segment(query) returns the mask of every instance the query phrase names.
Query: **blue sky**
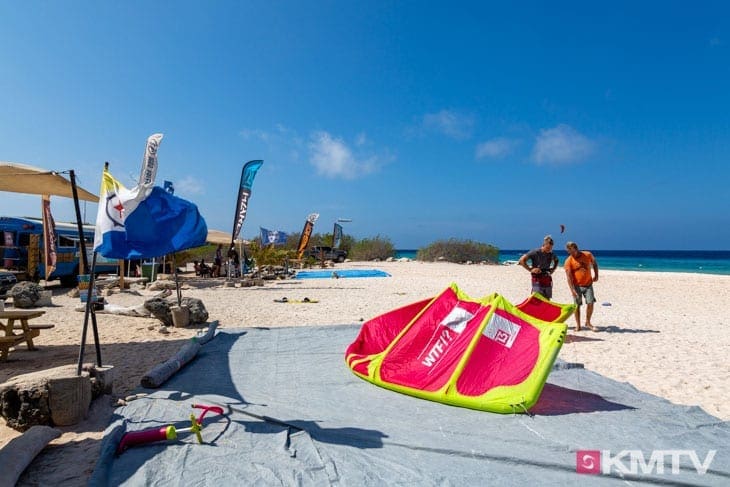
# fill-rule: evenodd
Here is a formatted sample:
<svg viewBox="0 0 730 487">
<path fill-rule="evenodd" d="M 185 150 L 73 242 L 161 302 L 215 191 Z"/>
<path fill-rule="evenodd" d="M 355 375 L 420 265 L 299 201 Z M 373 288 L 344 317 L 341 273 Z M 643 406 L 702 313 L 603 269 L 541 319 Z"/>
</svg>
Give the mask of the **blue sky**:
<svg viewBox="0 0 730 487">
<path fill-rule="evenodd" d="M 0 0 L 0 159 L 57 170 L 74 169 L 82 186 L 97 193 L 105 160 L 118 180 L 130 186 L 138 175 L 146 138 L 157 131 L 166 134 L 159 151 L 158 182 L 173 180 L 177 195 L 197 203 L 210 228 L 231 231 L 241 168 L 248 159 L 265 160 L 255 180 L 243 237 L 256 237 L 260 227 L 299 232 L 309 212 L 321 213 L 314 232 L 330 232 L 336 218 L 351 218 L 343 230 L 357 238 L 388 236 L 397 248 L 416 248 L 444 238 L 472 239 L 507 249 L 536 247 L 547 232 L 561 245 L 569 238 L 590 249 L 730 249 L 730 6 L 722 2 L 543 2 L 448 2 L 386 1 L 236 2 L 124 1 L 25 2 Z M 39 197 L 1 193 L 1 215 L 39 215 Z M 73 219 L 70 200 L 53 198 L 56 220 Z M 96 204 L 86 205 L 87 221 L 95 218 Z"/>
</svg>

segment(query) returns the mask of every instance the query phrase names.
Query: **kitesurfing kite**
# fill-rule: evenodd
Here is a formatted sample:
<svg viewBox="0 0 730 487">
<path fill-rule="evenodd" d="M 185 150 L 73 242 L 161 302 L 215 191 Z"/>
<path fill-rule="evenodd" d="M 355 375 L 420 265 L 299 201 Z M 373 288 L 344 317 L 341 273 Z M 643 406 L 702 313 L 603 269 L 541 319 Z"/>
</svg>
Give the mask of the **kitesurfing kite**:
<svg viewBox="0 0 730 487">
<path fill-rule="evenodd" d="M 565 230 L 565 226 L 566 225 L 562 224 L 560 226 L 560 233 L 563 234 Z"/>
<path fill-rule="evenodd" d="M 536 403 L 565 337 L 567 326 L 562 323 L 545 321 L 529 314 L 533 313 L 557 320 L 566 319 L 574 310 L 574 305 L 561 305 L 533 296 L 520 305 L 523 311 L 496 293 L 478 300 L 471 299 L 453 284 L 439 295 L 383 314 L 365 323 L 356 339 L 346 350 L 346 362 L 356 375 L 379 386 L 421 398 L 468 408 L 502 413 L 525 412 Z"/>
</svg>

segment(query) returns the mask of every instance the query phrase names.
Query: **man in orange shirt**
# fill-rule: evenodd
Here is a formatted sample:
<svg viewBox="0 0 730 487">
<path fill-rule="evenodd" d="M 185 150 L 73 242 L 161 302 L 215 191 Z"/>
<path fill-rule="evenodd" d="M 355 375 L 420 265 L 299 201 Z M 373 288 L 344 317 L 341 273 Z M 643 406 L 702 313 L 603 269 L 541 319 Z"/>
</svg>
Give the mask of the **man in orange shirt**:
<svg viewBox="0 0 730 487">
<path fill-rule="evenodd" d="M 596 331 L 591 322 L 594 304 L 596 300 L 593 288 L 593 282 L 598 282 L 598 265 L 592 253 L 585 251 L 580 251 L 576 242 L 567 242 L 566 249 L 569 255 L 564 264 L 568 283 L 570 289 L 577 307 L 575 312 L 576 324 L 576 331 L 581 331 L 580 314 L 580 307 L 585 296 L 586 306 L 586 316 L 585 327 L 593 331 Z M 594 275 L 591 274 L 591 266 Z"/>
</svg>

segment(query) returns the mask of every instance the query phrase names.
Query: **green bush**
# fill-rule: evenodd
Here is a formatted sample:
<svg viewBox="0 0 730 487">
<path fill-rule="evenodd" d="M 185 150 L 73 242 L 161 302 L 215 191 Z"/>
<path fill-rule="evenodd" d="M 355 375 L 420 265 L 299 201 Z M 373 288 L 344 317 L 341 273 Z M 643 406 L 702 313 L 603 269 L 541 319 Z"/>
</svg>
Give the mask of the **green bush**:
<svg viewBox="0 0 730 487">
<path fill-rule="evenodd" d="M 371 239 L 366 238 L 358 241 L 352 240 L 351 246 L 347 257 L 352 260 L 368 261 L 377 259 L 382 260 L 395 256 L 395 250 L 393 245 L 389 238 L 378 235 Z"/>
<path fill-rule="evenodd" d="M 259 266 L 271 265 L 276 266 L 283 265 L 287 259 L 292 259 L 296 258 L 296 251 L 282 247 L 267 245 L 262 248 L 258 241 L 254 240 L 247 247 L 247 256 L 254 259 L 256 265 Z"/>
<path fill-rule="evenodd" d="M 450 239 L 447 241 L 437 241 L 424 248 L 419 249 L 416 256 L 416 260 L 423 261 L 444 261 L 456 263 L 464 263 L 468 261 L 475 262 L 479 262 L 498 263 L 499 249 L 489 244 L 465 240 Z"/>
</svg>

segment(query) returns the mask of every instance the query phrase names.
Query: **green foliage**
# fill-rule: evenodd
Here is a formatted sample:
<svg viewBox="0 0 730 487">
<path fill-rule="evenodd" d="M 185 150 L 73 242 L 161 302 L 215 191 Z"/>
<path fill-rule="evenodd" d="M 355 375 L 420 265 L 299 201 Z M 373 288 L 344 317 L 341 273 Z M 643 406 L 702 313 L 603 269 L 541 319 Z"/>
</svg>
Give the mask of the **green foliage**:
<svg viewBox="0 0 730 487">
<path fill-rule="evenodd" d="M 310 237 L 307 247 L 308 248 L 315 246 L 332 246 L 332 233 L 327 234 L 313 233 Z M 286 243 L 275 246 L 280 249 L 292 250 L 296 251 L 301 235 L 300 231 L 296 233 L 288 233 Z M 348 251 L 352 246 L 355 241 L 353 237 L 344 234 L 339 248 Z M 260 245 L 260 237 L 254 240 Z"/>
<path fill-rule="evenodd" d="M 284 265 L 287 258 L 292 259 L 296 258 L 296 250 L 286 248 L 288 245 L 280 246 L 267 245 L 262 247 L 258 241 L 254 240 L 247 247 L 247 255 L 250 259 L 252 256 L 257 266 L 271 265 L 275 266 Z"/>
<path fill-rule="evenodd" d="M 395 250 L 393 245 L 389 238 L 378 235 L 371 239 L 366 238 L 358 241 L 352 240 L 351 246 L 347 257 L 354 260 L 366 261 L 378 259 L 383 260 L 395 256 Z M 342 247 L 344 248 L 344 238 Z"/>
<path fill-rule="evenodd" d="M 475 262 L 481 262 L 498 263 L 499 249 L 489 244 L 482 243 L 469 240 L 450 239 L 447 241 L 437 241 L 425 247 L 418 250 L 416 260 L 423 261 L 444 261 L 456 263 L 464 263 L 468 261 Z"/>
</svg>

